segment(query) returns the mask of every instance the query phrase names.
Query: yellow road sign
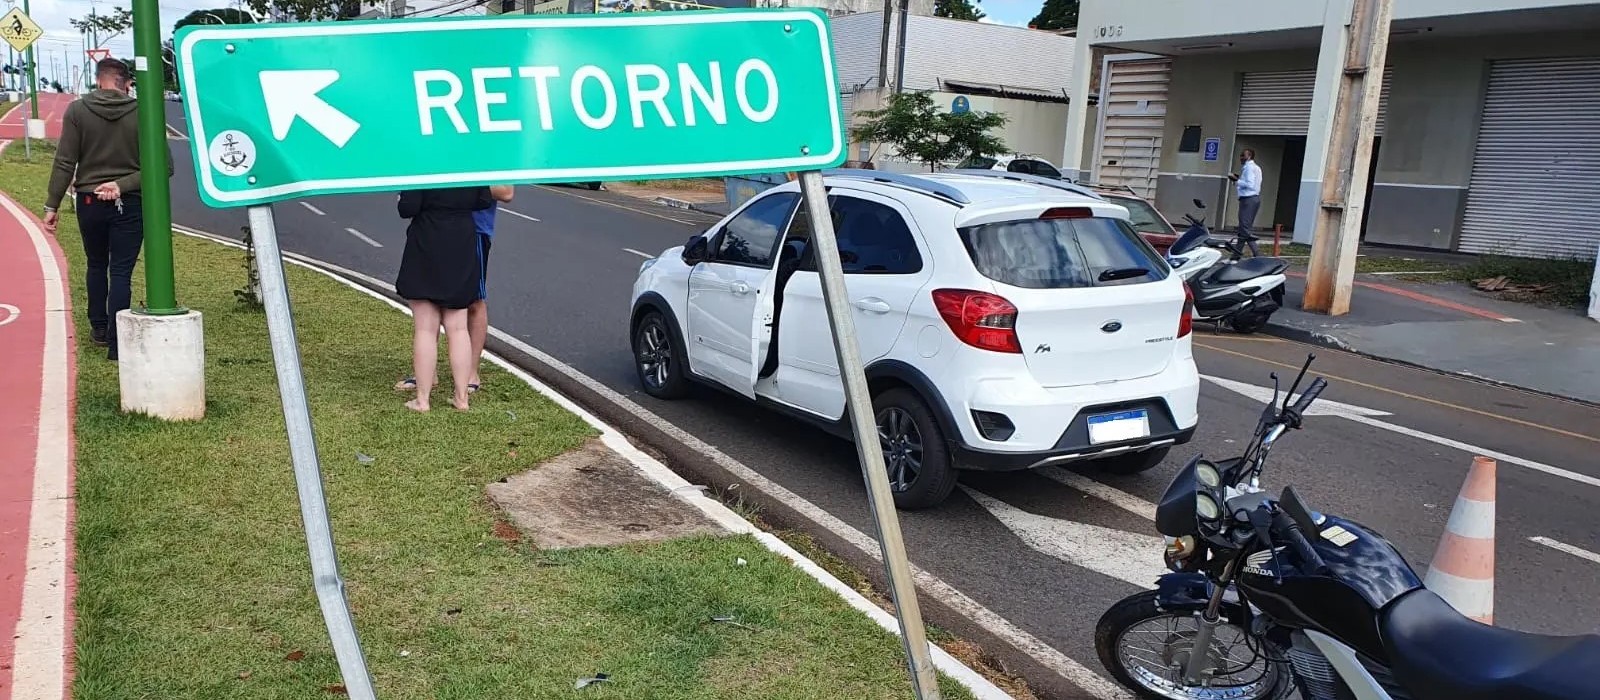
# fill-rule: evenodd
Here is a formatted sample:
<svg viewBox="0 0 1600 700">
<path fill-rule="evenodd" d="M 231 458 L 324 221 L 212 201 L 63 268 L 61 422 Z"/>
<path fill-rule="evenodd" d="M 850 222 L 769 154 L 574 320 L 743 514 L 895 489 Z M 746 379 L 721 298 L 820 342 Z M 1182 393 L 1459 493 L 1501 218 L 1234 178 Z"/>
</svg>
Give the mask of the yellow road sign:
<svg viewBox="0 0 1600 700">
<path fill-rule="evenodd" d="M 3 40 L 15 50 L 20 52 L 25 50 L 40 38 L 44 32 L 42 28 L 18 8 L 13 8 L 0 19 L 0 40 Z"/>
</svg>

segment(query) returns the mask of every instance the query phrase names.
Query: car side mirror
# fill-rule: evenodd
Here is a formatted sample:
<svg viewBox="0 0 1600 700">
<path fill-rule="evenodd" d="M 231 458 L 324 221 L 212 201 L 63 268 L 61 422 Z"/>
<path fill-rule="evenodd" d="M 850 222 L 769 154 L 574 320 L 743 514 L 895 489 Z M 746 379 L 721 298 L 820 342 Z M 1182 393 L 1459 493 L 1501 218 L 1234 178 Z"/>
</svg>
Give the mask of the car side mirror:
<svg viewBox="0 0 1600 700">
<path fill-rule="evenodd" d="M 1202 200 L 1197 198 L 1192 200 L 1194 204 L 1197 208 L 1202 210 L 1206 209 L 1206 206 Z"/>
<path fill-rule="evenodd" d="M 708 241 L 704 236 L 700 235 L 693 236 L 685 243 L 682 255 L 683 262 L 687 265 L 692 266 L 705 261 L 708 256 Z"/>
</svg>

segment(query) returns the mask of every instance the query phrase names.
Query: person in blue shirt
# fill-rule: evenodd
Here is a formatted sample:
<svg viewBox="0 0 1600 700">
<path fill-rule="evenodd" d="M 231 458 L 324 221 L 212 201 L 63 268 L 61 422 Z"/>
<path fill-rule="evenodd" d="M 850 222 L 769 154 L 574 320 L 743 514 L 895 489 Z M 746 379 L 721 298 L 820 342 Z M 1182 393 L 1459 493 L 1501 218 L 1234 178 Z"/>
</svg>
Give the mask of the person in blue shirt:
<svg viewBox="0 0 1600 700">
<path fill-rule="evenodd" d="M 500 203 L 509 203 L 514 197 L 514 185 L 497 185 L 489 187 L 496 205 L 473 213 L 478 235 L 479 287 L 478 299 L 468 308 L 468 328 L 473 350 L 473 377 L 469 386 L 475 392 L 481 383 L 478 372 L 489 326 L 487 312 L 487 279 L 489 253 L 492 242 L 497 210 Z"/>
</svg>

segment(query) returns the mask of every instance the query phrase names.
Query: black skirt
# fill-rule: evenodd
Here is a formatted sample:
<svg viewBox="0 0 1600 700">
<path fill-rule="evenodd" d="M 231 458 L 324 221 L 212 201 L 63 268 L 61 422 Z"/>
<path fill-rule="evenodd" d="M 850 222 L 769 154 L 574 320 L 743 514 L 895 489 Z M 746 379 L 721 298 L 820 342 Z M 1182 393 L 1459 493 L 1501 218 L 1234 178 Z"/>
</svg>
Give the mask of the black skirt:
<svg viewBox="0 0 1600 700">
<path fill-rule="evenodd" d="M 465 309 L 480 298 L 480 265 L 477 246 L 477 235 L 472 212 L 492 206 L 494 202 L 487 186 L 405 191 L 400 194 L 398 208 L 400 216 L 412 220 L 407 230 L 407 240 L 395 286 L 398 294 L 404 299 L 429 301 L 448 309 Z"/>
</svg>

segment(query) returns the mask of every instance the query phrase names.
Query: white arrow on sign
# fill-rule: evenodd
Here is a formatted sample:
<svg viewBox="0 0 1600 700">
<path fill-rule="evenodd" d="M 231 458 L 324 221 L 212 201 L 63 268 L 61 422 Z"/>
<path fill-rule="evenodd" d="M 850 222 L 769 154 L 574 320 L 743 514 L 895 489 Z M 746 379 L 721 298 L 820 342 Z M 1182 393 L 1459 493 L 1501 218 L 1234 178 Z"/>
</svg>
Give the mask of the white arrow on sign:
<svg viewBox="0 0 1600 700">
<path fill-rule="evenodd" d="M 259 76 L 271 129 L 275 138 L 280 141 L 284 140 L 296 118 L 302 119 L 336 146 L 342 148 L 360 127 L 360 124 L 319 97 L 318 93 L 339 79 L 340 73 L 336 70 L 285 70 L 281 71 L 260 71 Z"/>
<path fill-rule="evenodd" d="M 1158 578 L 1169 572 L 1163 561 L 1165 542 L 1163 538 L 1039 515 L 1022 510 L 963 485 L 964 491 L 1031 548 L 1059 560 L 1147 589 L 1155 589 Z"/>
</svg>

